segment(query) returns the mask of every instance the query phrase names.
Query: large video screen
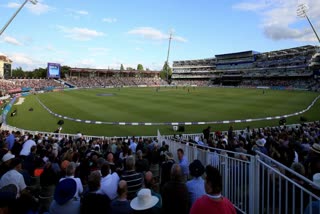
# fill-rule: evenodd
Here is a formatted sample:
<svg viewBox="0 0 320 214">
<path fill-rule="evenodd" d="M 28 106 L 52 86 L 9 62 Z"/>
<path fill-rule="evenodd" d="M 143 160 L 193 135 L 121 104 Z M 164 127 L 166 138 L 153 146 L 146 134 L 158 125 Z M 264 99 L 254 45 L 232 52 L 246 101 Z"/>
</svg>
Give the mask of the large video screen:
<svg viewBox="0 0 320 214">
<path fill-rule="evenodd" d="M 47 78 L 60 78 L 60 64 L 56 63 L 48 63 L 47 70 Z"/>
</svg>

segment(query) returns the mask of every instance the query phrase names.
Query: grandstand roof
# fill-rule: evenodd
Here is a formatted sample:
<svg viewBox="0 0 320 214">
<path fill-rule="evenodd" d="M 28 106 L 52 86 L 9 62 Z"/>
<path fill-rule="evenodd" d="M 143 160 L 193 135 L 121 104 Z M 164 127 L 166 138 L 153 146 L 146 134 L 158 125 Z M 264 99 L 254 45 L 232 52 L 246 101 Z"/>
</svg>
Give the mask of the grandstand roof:
<svg viewBox="0 0 320 214">
<path fill-rule="evenodd" d="M 0 55 L 0 61 L 3 61 L 7 63 L 12 63 L 13 61 L 8 58 L 8 57 L 4 55 Z"/>
<path fill-rule="evenodd" d="M 245 57 L 252 56 L 254 53 L 255 52 L 251 50 L 249 51 L 236 52 L 232 53 L 222 54 L 215 55 L 218 60 L 221 59 L 231 59 L 237 57 Z"/>
</svg>

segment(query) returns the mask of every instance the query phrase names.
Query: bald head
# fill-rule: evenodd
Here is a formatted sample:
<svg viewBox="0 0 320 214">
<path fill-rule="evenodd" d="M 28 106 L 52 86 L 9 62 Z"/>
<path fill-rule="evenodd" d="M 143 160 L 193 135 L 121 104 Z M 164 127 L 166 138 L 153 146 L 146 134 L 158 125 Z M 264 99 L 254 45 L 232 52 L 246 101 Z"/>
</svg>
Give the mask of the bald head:
<svg viewBox="0 0 320 214">
<path fill-rule="evenodd" d="M 126 197 L 127 195 L 127 182 L 124 180 L 120 180 L 118 186 L 117 192 L 119 197 L 121 198 L 122 197 Z"/>
<path fill-rule="evenodd" d="M 181 168 L 179 164 L 173 164 L 171 170 L 171 180 L 174 181 L 181 181 L 182 179 L 182 172 Z"/>
<path fill-rule="evenodd" d="M 107 156 L 107 160 L 109 163 L 113 163 L 114 159 L 114 157 L 112 153 L 109 153 Z"/>
<path fill-rule="evenodd" d="M 146 188 L 147 188 L 151 189 L 153 185 L 153 175 L 151 171 L 147 171 L 145 174 L 144 183 Z"/>
</svg>

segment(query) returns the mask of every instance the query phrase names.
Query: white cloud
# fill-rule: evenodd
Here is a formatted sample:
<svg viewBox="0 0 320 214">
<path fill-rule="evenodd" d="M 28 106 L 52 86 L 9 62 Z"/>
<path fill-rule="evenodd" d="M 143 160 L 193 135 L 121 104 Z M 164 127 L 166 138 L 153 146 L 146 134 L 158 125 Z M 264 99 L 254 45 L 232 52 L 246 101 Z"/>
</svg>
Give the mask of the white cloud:
<svg viewBox="0 0 320 214">
<path fill-rule="evenodd" d="M 54 9 L 54 8 L 46 4 L 41 2 L 39 0 L 37 4 L 33 4 L 29 2 L 28 2 L 25 7 L 32 13 L 36 15 L 40 15 L 48 12 Z M 22 3 L 13 2 L 9 2 L 6 6 L 9 8 L 18 8 L 20 7 Z"/>
<path fill-rule="evenodd" d="M 8 8 L 18 8 L 22 5 L 15 2 L 9 2 L 7 5 Z"/>
<path fill-rule="evenodd" d="M 66 15 L 68 15 L 74 18 L 75 19 L 79 19 L 84 16 L 88 16 L 89 14 L 89 12 L 85 10 L 77 10 L 68 8 L 65 10 L 69 13 Z"/>
<path fill-rule="evenodd" d="M 70 28 L 63 26 L 57 26 L 58 29 L 64 33 L 65 33 L 65 36 L 72 39 L 82 41 L 87 41 L 97 37 L 100 37 L 106 35 L 102 32 L 86 28 L 80 28 L 76 27 Z"/>
<path fill-rule="evenodd" d="M 4 36 L 2 40 L 7 43 L 18 46 L 22 46 L 23 44 L 16 39 L 16 38 L 8 36 Z"/>
<path fill-rule="evenodd" d="M 32 4 L 28 4 L 27 7 L 29 10 L 31 12 L 36 15 L 40 15 L 48 12 L 52 10 L 53 10 L 53 8 L 46 4 L 39 2 L 36 5 Z"/>
<path fill-rule="evenodd" d="M 157 29 L 150 27 L 139 27 L 128 31 L 128 34 L 137 35 L 147 39 L 156 40 L 160 41 L 161 40 L 168 40 L 169 38 L 169 34 L 166 34 Z M 188 41 L 184 38 L 179 36 L 173 36 L 173 40 L 175 40 L 179 42 L 186 42 Z"/>
<path fill-rule="evenodd" d="M 88 50 L 90 55 L 93 56 L 99 56 L 109 54 L 107 53 L 111 50 L 110 49 L 101 47 L 89 47 Z"/>
<path fill-rule="evenodd" d="M 80 15 L 87 15 L 90 13 L 88 11 L 82 10 L 77 10 L 73 12 Z"/>
<path fill-rule="evenodd" d="M 263 9 L 267 7 L 268 6 L 267 2 L 242 2 L 237 4 L 236 4 L 232 6 L 232 8 L 238 10 L 251 11 L 255 11 Z"/>
<path fill-rule="evenodd" d="M 310 27 L 307 20 L 299 18 L 296 12 L 299 3 L 305 3 L 309 7 L 308 13 L 309 17 L 314 23 L 318 23 L 320 20 L 320 0 L 302 0 L 298 1 L 286 0 L 255 0 L 257 1 L 249 0 L 251 1 L 246 1 L 233 5 L 233 9 L 245 11 L 249 11 L 257 13 L 261 18 L 261 26 L 266 37 L 274 40 L 291 39 L 299 41 L 316 41 L 315 35 L 310 31 Z M 316 29 L 319 29 L 320 25 L 316 24 Z M 301 28 L 301 22 L 303 25 Z"/>
<path fill-rule="evenodd" d="M 102 22 L 110 23 L 114 23 L 118 21 L 117 20 L 116 18 L 104 18 L 103 17 Z"/>
</svg>

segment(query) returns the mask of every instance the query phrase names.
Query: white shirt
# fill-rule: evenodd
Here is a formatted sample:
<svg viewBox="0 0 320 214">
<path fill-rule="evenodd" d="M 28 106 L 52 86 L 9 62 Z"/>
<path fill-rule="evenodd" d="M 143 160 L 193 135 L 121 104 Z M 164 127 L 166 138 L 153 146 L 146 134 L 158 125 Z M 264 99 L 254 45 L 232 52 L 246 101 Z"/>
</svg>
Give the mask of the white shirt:
<svg viewBox="0 0 320 214">
<path fill-rule="evenodd" d="M 20 195 L 20 192 L 26 188 L 26 185 L 22 174 L 17 171 L 18 170 L 13 169 L 9 171 L 2 176 L 0 182 L 0 188 L 1 188 L 10 184 L 14 184 L 17 188 L 17 197 L 21 196 Z"/>
<path fill-rule="evenodd" d="M 64 178 L 62 178 L 58 181 L 60 182 L 65 179 L 70 178 L 75 180 L 77 185 L 77 190 L 74 197 L 75 197 L 80 200 L 80 196 L 83 191 L 83 186 L 81 181 L 80 178 L 76 178 L 73 176 L 67 176 Z"/>
<path fill-rule="evenodd" d="M 30 154 L 31 148 L 32 146 L 36 146 L 36 145 L 35 141 L 30 139 L 31 140 L 27 140 L 22 146 L 22 149 L 20 153 L 20 155 L 24 156 L 28 156 Z"/>
<path fill-rule="evenodd" d="M 115 199 L 117 196 L 117 192 L 118 184 L 120 180 L 120 179 L 117 173 L 113 172 L 115 173 L 109 174 L 101 179 L 101 186 L 99 192 L 100 194 L 107 195 L 110 199 L 111 200 Z"/>
</svg>

